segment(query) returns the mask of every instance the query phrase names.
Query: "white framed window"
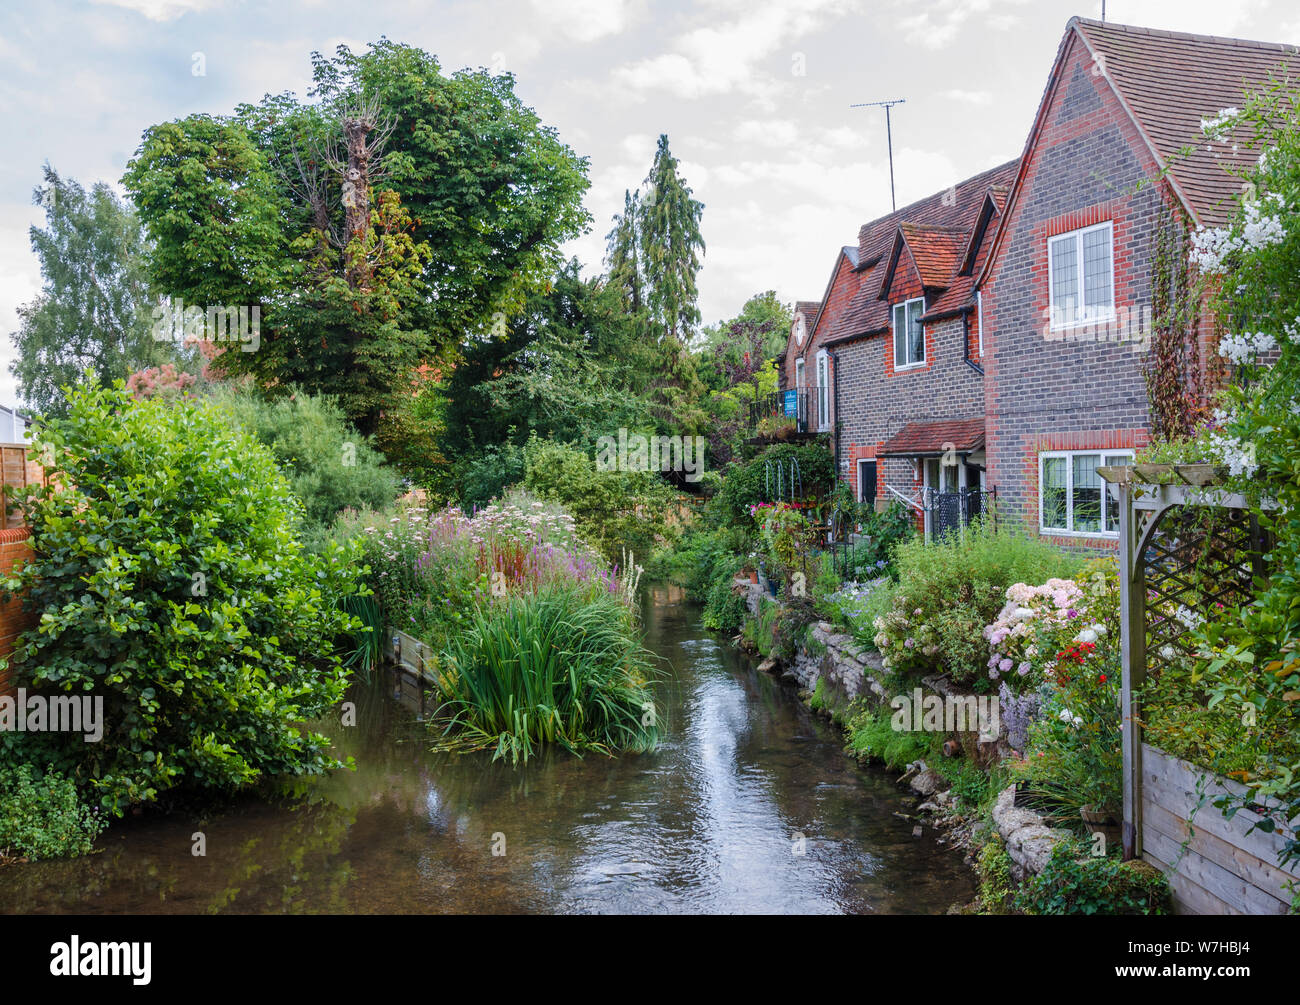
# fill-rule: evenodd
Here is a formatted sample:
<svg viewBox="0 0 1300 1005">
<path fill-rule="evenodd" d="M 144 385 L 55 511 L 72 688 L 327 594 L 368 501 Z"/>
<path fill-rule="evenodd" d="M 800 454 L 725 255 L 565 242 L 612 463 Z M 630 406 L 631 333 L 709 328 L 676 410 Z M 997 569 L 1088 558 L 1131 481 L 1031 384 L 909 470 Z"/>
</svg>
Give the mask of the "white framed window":
<svg viewBox="0 0 1300 1005">
<path fill-rule="evenodd" d="M 817 353 L 815 362 L 817 383 L 816 387 L 817 403 L 816 409 L 818 421 L 818 431 L 826 431 L 830 425 L 829 372 L 828 354 L 824 349 Z"/>
<path fill-rule="evenodd" d="M 1045 452 L 1039 455 L 1039 473 L 1040 533 L 1085 536 L 1113 536 L 1118 534 L 1118 508 L 1106 490 L 1106 484 L 1097 471 L 1098 467 L 1127 465 L 1133 462 L 1133 450 L 1083 450 Z"/>
<path fill-rule="evenodd" d="M 1115 313 L 1113 271 L 1113 224 L 1107 222 L 1048 238 L 1049 306 L 1051 328 L 1056 329 L 1114 319 Z"/>
<path fill-rule="evenodd" d="M 806 381 L 806 371 L 805 360 L 801 358 L 796 360 L 795 367 L 795 386 L 797 390 L 801 390 L 805 387 Z"/>
<path fill-rule="evenodd" d="M 915 298 L 893 305 L 891 309 L 894 340 L 895 370 L 923 364 L 925 359 L 924 333 L 921 318 L 924 311 L 924 298 Z"/>
<path fill-rule="evenodd" d="M 984 353 L 984 318 L 982 304 L 982 290 L 978 290 L 976 299 L 977 305 L 977 324 L 978 354 L 982 357 Z"/>
</svg>

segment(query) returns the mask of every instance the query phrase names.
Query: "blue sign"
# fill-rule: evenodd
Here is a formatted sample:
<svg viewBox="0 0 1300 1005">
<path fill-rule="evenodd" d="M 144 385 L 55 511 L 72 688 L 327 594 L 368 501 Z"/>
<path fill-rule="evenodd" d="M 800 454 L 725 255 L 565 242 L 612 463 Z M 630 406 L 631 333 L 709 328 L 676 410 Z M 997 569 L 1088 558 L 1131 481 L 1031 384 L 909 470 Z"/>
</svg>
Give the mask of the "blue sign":
<svg viewBox="0 0 1300 1005">
<path fill-rule="evenodd" d="M 784 393 L 784 414 L 787 416 L 797 416 L 797 390 L 786 390 Z"/>
</svg>

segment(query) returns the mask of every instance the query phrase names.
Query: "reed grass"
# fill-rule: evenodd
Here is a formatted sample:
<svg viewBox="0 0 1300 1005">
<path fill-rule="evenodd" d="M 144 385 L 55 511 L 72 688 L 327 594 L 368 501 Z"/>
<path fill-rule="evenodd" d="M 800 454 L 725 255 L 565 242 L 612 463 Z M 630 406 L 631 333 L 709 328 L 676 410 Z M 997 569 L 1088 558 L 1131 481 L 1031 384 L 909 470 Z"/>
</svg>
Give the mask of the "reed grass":
<svg viewBox="0 0 1300 1005">
<path fill-rule="evenodd" d="M 494 749 L 493 760 L 509 757 L 512 763 L 525 762 L 542 746 L 554 744 L 580 756 L 584 752 L 646 751 L 657 746 L 659 731 L 656 708 L 649 687 L 655 673 L 651 656 L 639 643 L 629 610 L 616 594 L 596 593 L 573 586 L 551 585 L 534 594 L 517 594 L 476 608 L 468 632 L 452 640 L 442 658 L 439 749 Z"/>
</svg>

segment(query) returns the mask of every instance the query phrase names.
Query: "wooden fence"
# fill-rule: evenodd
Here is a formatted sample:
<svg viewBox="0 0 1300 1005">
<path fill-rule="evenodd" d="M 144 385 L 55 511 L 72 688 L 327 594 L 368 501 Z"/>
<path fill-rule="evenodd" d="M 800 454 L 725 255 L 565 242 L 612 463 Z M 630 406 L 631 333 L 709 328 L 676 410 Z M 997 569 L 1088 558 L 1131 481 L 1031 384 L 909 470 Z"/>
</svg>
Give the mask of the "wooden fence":
<svg viewBox="0 0 1300 1005">
<path fill-rule="evenodd" d="M 30 559 L 31 551 L 28 541 L 28 532 L 20 514 L 11 510 L 14 490 L 43 479 L 43 472 L 40 466 L 27 459 L 28 446 L 24 444 L 0 444 L 0 576 L 8 575 L 16 563 Z M 30 626 L 33 618 L 22 611 L 21 601 L 16 598 L 0 606 L 0 695 L 13 693 L 12 674 L 6 665 L 18 636 Z"/>
<path fill-rule="evenodd" d="M 1141 850 L 1144 859 L 1167 873 L 1177 912 L 1196 914 L 1286 914 L 1291 901 L 1290 883 L 1300 890 L 1300 872 L 1293 863 L 1289 871 L 1276 864 L 1284 841 L 1280 835 L 1250 828 L 1261 818 L 1247 810 L 1240 810 L 1229 820 L 1212 804 L 1221 794 L 1243 795 L 1244 786 L 1206 771 L 1144 743 L 1142 762 Z"/>
</svg>

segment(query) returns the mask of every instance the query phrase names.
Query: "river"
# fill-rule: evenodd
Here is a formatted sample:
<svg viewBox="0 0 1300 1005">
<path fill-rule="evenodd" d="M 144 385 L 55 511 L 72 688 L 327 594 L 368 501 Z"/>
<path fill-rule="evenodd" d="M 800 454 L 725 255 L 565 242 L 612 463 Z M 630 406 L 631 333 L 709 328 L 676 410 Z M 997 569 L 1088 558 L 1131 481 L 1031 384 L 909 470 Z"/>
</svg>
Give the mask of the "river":
<svg viewBox="0 0 1300 1005">
<path fill-rule="evenodd" d="M 357 769 L 301 784 L 295 793 L 272 800 L 246 798 L 200 818 L 150 813 L 113 824 L 91 857 L 0 868 L 0 913 L 938 913 L 973 896 L 972 878 L 955 853 L 895 814 L 911 812 L 915 803 L 886 774 L 845 757 L 837 730 L 805 709 L 788 687 L 757 671 L 723 639 L 701 627 L 698 610 L 671 587 L 650 585 L 643 595 L 647 647 L 665 659 L 665 739 L 656 753 L 612 759 L 549 754 L 516 769 L 482 755 L 434 754 L 411 701 L 396 701 L 391 671 L 350 692 L 358 713 L 355 727 L 326 724 L 341 756 L 353 756 Z M 202 833 L 206 854 L 193 855 L 197 833 Z"/>
</svg>

